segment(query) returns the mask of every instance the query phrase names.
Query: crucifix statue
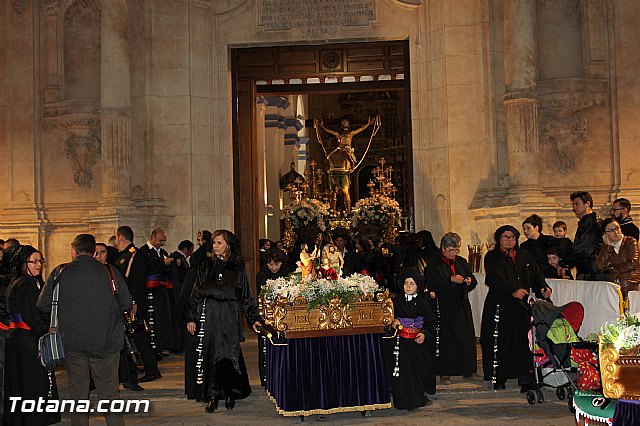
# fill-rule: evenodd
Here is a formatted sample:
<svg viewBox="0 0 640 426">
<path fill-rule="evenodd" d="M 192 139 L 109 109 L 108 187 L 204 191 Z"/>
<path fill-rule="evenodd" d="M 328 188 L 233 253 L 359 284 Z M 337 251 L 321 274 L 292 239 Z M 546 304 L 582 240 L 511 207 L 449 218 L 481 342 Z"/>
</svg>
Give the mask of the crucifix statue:
<svg viewBox="0 0 640 426">
<path fill-rule="evenodd" d="M 322 147 L 329 165 L 328 171 L 331 202 L 331 208 L 334 213 L 343 212 L 350 213 L 351 209 L 351 203 L 349 191 L 351 183 L 350 179 L 350 175 L 357 167 L 360 163 L 356 159 L 352 145 L 352 140 L 354 136 L 362 132 L 367 128 L 372 125 L 374 126 L 367 148 L 363 156 L 364 159 L 369 148 L 374 135 L 376 134 L 380 126 L 380 120 L 378 116 L 375 118 L 369 118 L 366 124 L 352 131 L 350 121 L 346 118 L 341 119 L 341 128 L 339 132 L 326 128 L 321 120 L 315 119 L 314 124 L 318 140 Z M 318 129 L 321 129 L 337 138 L 337 146 L 332 150 L 328 152 L 321 137 Z M 343 205 L 340 209 L 337 202 L 339 194 L 342 194 Z"/>
</svg>

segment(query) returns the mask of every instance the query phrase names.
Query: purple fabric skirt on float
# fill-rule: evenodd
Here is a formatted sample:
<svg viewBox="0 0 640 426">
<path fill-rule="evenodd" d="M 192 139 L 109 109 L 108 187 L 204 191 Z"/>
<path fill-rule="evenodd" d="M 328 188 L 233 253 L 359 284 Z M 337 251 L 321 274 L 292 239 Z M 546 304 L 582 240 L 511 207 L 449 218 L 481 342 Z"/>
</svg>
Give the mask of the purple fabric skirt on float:
<svg viewBox="0 0 640 426">
<path fill-rule="evenodd" d="M 277 346 L 267 343 L 267 373 L 266 388 L 279 414 L 286 416 L 306 416 L 316 414 L 327 414 L 343 412 L 362 411 L 391 408 L 390 395 L 385 369 L 381 334 L 361 334 L 359 335 L 290 339 L 286 339 L 287 346 Z"/>
</svg>

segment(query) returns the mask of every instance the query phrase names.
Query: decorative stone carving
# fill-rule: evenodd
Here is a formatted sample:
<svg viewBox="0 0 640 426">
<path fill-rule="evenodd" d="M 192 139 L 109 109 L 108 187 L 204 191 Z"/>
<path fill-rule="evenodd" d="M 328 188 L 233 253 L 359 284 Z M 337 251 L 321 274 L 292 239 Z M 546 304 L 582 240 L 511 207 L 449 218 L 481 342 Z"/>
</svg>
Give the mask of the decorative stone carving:
<svg viewBox="0 0 640 426">
<path fill-rule="evenodd" d="M 572 78 L 574 79 L 557 79 L 538 82 L 539 105 L 541 110 L 561 110 L 564 115 L 572 115 L 579 111 L 594 107 L 603 107 L 607 105 L 607 101 L 609 90 L 607 81 L 603 80 Z"/>
<path fill-rule="evenodd" d="M 22 16 L 24 12 L 25 8 L 25 0 L 13 0 L 13 5 L 15 13 L 19 16 Z"/>
<path fill-rule="evenodd" d="M 99 25 L 101 21 L 101 0 L 75 0 L 70 2 L 66 9 L 64 14 L 65 18 L 65 21 L 77 23 L 91 23 Z"/>
<path fill-rule="evenodd" d="M 558 170 L 562 173 L 567 173 L 574 169 L 575 162 L 574 158 L 568 153 L 562 150 L 560 146 L 566 146 L 577 142 L 581 142 L 585 140 L 587 136 L 587 123 L 585 118 L 581 117 L 577 117 L 572 119 L 553 119 L 546 121 L 542 127 L 542 141 L 551 145 L 554 152 L 554 161 Z"/>
<path fill-rule="evenodd" d="M 139 185 L 135 186 L 131 189 L 131 195 L 133 199 L 138 199 L 143 198 L 146 196 L 146 192 L 144 188 L 142 186 Z"/>
<path fill-rule="evenodd" d="M 100 141 L 97 137 L 89 136 L 78 136 L 74 135 L 65 140 L 65 153 L 68 159 L 72 160 L 75 164 L 74 183 L 82 188 L 90 188 L 93 180 L 92 168 L 100 154 Z"/>
<path fill-rule="evenodd" d="M 568 108 L 577 111 L 592 107 L 601 107 L 606 105 L 606 98 L 605 94 L 568 93 L 559 93 L 540 98 L 540 108 L 545 109 Z"/>
<path fill-rule="evenodd" d="M 100 119 L 96 117 L 83 117 L 65 116 L 54 119 L 46 119 L 44 122 L 44 129 L 48 130 L 59 129 L 88 128 L 100 128 Z"/>
<path fill-rule="evenodd" d="M 42 0 L 42 4 L 45 10 L 46 15 L 49 16 L 58 16 L 59 6 L 59 1 L 57 0 Z"/>
<path fill-rule="evenodd" d="M 341 52 L 336 50 L 326 50 L 321 52 L 321 71 L 331 71 L 342 70 L 342 61 Z"/>
</svg>

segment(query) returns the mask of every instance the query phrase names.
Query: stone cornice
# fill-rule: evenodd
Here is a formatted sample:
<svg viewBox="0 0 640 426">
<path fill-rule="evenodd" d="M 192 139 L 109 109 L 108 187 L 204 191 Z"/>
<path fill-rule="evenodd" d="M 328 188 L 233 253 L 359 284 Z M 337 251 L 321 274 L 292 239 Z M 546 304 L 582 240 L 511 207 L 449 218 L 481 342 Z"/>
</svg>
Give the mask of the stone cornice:
<svg viewBox="0 0 640 426">
<path fill-rule="evenodd" d="M 593 107 L 601 107 L 606 106 L 609 95 L 609 86 L 607 80 L 595 79 L 589 79 L 567 78 L 563 79 L 546 80 L 538 82 L 538 96 L 540 100 L 540 110 L 547 110 L 562 109 L 574 112 Z"/>
<path fill-rule="evenodd" d="M 47 103 L 43 105 L 43 115 L 45 119 L 55 117 L 72 114 L 82 113 L 89 114 L 98 114 L 100 110 L 100 102 L 92 100 L 65 100 L 57 102 Z"/>
</svg>

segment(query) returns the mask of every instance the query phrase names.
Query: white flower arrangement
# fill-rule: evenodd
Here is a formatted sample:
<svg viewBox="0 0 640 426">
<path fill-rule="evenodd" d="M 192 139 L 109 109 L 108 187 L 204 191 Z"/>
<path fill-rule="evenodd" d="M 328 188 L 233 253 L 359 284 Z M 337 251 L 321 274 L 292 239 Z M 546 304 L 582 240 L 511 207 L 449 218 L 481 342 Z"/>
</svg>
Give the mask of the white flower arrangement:
<svg viewBox="0 0 640 426">
<path fill-rule="evenodd" d="M 288 205 L 284 209 L 284 213 L 282 218 L 290 221 L 294 229 L 300 229 L 310 225 L 317 225 L 322 231 L 326 231 L 325 219 L 329 214 L 329 206 L 316 199 L 305 198 L 299 201 L 294 202 Z"/>
<path fill-rule="evenodd" d="M 318 306 L 328 305 L 330 300 L 339 298 L 344 306 L 356 301 L 372 299 L 376 292 L 383 291 L 373 277 L 355 273 L 349 277 L 336 280 L 326 279 L 314 279 L 303 283 L 299 274 L 267 281 L 261 292 L 260 297 L 269 300 L 273 300 L 279 297 L 285 297 L 291 304 L 305 302 L 309 310 Z"/>
<path fill-rule="evenodd" d="M 628 314 L 619 319 L 613 324 L 608 323 L 602 326 L 600 333 L 602 337 L 603 343 L 613 345 L 616 350 L 625 349 L 630 349 L 640 345 L 640 320 L 634 316 Z"/>
<path fill-rule="evenodd" d="M 361 199 L 357 201 L 352 212 L 352 226 L 356 227 L 363 226 L 367 226 L 386 227 L 389 223 L 398 221 L 401 216 L 402 212 L 397 201 L 385 196 L 371 197 Z"/>
</svg>

